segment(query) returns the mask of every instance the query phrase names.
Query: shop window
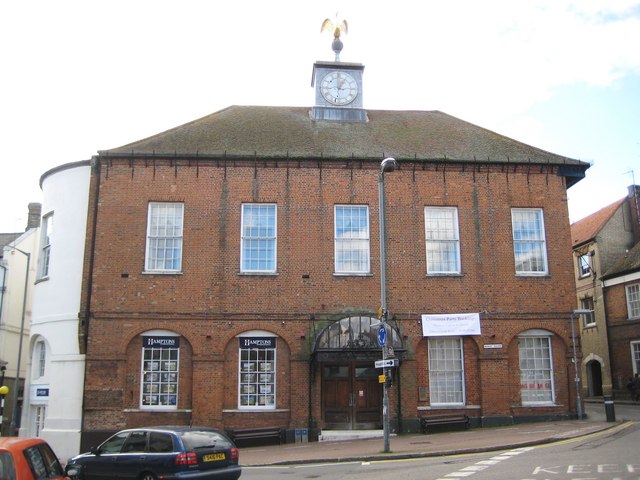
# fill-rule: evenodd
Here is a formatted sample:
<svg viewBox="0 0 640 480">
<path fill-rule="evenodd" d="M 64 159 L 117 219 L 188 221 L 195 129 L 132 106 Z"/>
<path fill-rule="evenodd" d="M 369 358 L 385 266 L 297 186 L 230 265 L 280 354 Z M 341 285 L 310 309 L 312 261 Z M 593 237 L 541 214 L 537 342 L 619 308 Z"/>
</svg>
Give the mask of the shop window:
<svg viewBox="0 0 640 480">
<path fill-rule="evenodd" d="M 529 331 L 519 336 L 519 352 L 521 399 L 523 405 L 550 404 L 554 402 L 553 367 L 550 336 L 541 331 Z"/>
<path fill-rule="evenodd" d="M 465 402 L 462 339 L 458 337 L 430 337 L 428 343 L 429 369 L 429 381 L 430 401 L 431 405 L 461 405 Z"/>
<path fill-rule="evenodd" d="M 178 402 L 179 368 L 179 336 L 143 336 L 141 386 L 141 409 L 176 409 Z"/>
<path fill-rule="evenodd" d="M 238 406 L 242 409 L 276 409 L 276 338 L 265 336 L 239 337 L 239 379 Z"/>
<path fill-rule="evenodd" d="M 640 341 L 632 341 L 631 344 L 631 356 L 633 365 L 632 365 L 634 377 L 636 374 L 640 374 Z"/>
</svg>

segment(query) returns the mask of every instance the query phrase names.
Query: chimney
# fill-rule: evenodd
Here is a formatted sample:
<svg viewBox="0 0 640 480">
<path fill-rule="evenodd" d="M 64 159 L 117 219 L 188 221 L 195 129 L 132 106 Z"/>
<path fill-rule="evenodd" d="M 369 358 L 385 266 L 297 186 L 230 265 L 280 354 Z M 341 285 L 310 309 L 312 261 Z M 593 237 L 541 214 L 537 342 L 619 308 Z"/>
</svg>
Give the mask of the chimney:
<svg viewBox="0 0 640 480">
<path fill-rule="evenodd" d="M 42 205 L 39 203 L 28 203 L 28 219 L 26 228 L 25 232 L 26 231 L 33 228 L 38 228 L 40 225 L 41 219 Z"/>
</svg>

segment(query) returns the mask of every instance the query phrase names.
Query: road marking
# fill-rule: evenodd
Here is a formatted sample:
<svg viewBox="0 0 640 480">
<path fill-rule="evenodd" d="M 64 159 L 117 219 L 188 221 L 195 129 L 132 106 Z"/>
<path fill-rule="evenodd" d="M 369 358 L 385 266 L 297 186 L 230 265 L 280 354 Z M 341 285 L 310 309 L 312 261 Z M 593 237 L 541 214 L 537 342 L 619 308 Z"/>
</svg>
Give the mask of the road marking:
<svg viewBox="0 0 640 480">
<path fill-rule="evenodd" d="M 464 478 L 472 475 L 479 471 L 482 471 L 505 460 L 507 460 L 528 451 L 533 450 L 533 447 L 523 447 L 504 452 L 499 455 L 492 457 L 488 460 L 479 461 L 472 465 L 463 468 L 459 470 L 445 475 L 445 476 L 436 480 L 450 480 L 453 478 Z"/>
</svg>

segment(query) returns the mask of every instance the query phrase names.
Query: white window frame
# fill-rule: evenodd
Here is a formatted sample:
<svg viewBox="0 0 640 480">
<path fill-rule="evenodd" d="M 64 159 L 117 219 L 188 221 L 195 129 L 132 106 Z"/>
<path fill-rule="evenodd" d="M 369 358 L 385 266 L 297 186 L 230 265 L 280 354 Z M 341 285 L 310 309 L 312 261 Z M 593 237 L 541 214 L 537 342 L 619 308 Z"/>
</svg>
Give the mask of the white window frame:
<svg viewBox="0 0 640 480">
<path fill-rule="evenodd" d="M 633 375 L 640 374 L 640 341 L 631 341 L 630 344 Z"/>
<path fill-rule="evenodd" d="M 31 426 L 32 432 L 32 436 L 36 437 L 40 437 L 42 432 L 45 427 L 46 415 L 46 405 L 32 405 L 32 421 Z"/>
<path fill-rule="evenodd" d="M 592 258 L 590 254 L 578 255 L 578 270 L 579 278 L 585 278 L 591 276 L 591 260 Z"/>
<path fill-rule="evenodd" d="M 431 406 L 457 406 L 464 405 L 466 400 L 465 383 L 463 337 L 429 337 L 428 342 L 428 358 L 430 402 Z M 442 383 L 446 386 L 441 388 Z"/>
<path fill-rule="evenodd" d="M 516 275 L 521 276 L 540 276 L 548 274 L 548 266 L 545 229 L 543 211 L 541 208 L 512 208 L 512 234 Z M 528 229 L 524 228 L 525 224 L 532 228 Z M 522 218 L 529 215 L 528 219 Z"/>
<path fill-rule="evenodd" d="M 34 366 L 33 371 L 35 375 L 34 379 L 35 378 L 41 378 L 45 376 L 46 370 L 46 344 L 44 340 L 40 339 L 35 343 L 34 356 Z"/>
<path fill-rule="evenodd" d="M 369 209 L 368 205 L 334 205 L 334 270 L 335 274 L 352 275 L 363 275 L 370 274 L 370 230 Z M 351 213 L 345 216 L 347 212 Z"/>
<path fill-rule="evenodd" d="M 277 272 L 277 203 L 247 203 L 242 205 L 241 212 L 241 244 L 240 269 L 242 273 L 263 274 L 273 274 Z M 253 252 L 253 257 L 247 254 Z"/>
<path fill-rule="evenodd" d="M 141 350 L 140 397 L 139 402 L 141 410 L 176 410 L 179 402 L 180 358 L 180 347 L 147 347 L 143 346 Z M 142 336 L 150 336 L 149 331 Z M 163 336 L 176 336 L 165 334 Z"/>
<path fill-rule="evenodd" d="M 458 207 L 441 207 L 427 206 L 424 210 L 425 232 L 425 243 L 427 275 L 460 274 L 461 270 Z"/>
<path fill-rule="evenodd" d="M 628 319 L 636 319 L 640 318 L 640 283 L 636 283 L 634 284 L 626 285 L 625 290 L 627 309 L 628 315 Z"/>
<path fill-rule="evenodd" d="M 53 230 L 53 213 L 48 214 L 43 216 L 42 221 L 40 243 L 39 274 L 39 278 L 44 279 L 49 277 L 50 270 L 51 250 Z"/>
<path fill-rule="evenodd" d="M 546 406 L 555 404 L 555 389 L 553 355 L 551 333 L 543 330 L 531 330 L 519 334 L 518 339 L 521 403 L 525 406 Z M 523 354 L 534 354 L 525 358 Z M 535 399 L 536 391 L 539 398 Z M 532 394 L 527 395 L 528 391 Z"/>
<path fill-rule="evenodd" d="M 238 410 L 275 410 L 277 402 L 277 343 L 275 348 L 255 348 L 238 346 Z M 277 342 L 278 338 L 267 332 L 254 331 L 245 333 L 237 338 L 241 339 L 267 337 Z"/>
<path fill-rule="evenodd" d="M 182 268 L 184 216 L 184 204 L 180 202 L 149 202 L 148 209 L 145 263 L 145 271 L 156 273 L 180 273 Z"/>
<path fill-rule="evenodd" d="M 581 310 L 590 310 L 590 313 L 586 313 L 582 315 L 583 319 L 583 327 L 588 328 L 596 326 L 595 312 L 594 307 L 594 301 L 593 297 L 586 297 L 580 300 Z"/>
</svg>

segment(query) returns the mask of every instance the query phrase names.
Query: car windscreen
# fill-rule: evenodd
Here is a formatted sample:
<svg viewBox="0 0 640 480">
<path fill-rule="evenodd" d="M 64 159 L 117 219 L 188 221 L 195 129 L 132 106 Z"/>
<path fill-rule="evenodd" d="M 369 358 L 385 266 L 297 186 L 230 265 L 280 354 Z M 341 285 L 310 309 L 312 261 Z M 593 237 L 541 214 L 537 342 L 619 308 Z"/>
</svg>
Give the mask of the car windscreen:
<svg viewBox="0 0 640 480">
<path fill-rule="evenodd" d="M 185 447 L 185 450 L 192 451 L 199 448 L 215 446 L 219 448 L 229 448 L 233 445 L 224 436 L 217 432 L 209 431 L 195 430 L 193 431 L 186 431 L 181 433 L 180 436 Z"/>
<path fill-rule="evenodd" d="M 40 444 L 27 448 L 23 452 L 33 473 L 35 478 L 50 478 L 56 476 L 63 476 L 63 471 L 55 455 L 48 445 Z"/>
</svg>

